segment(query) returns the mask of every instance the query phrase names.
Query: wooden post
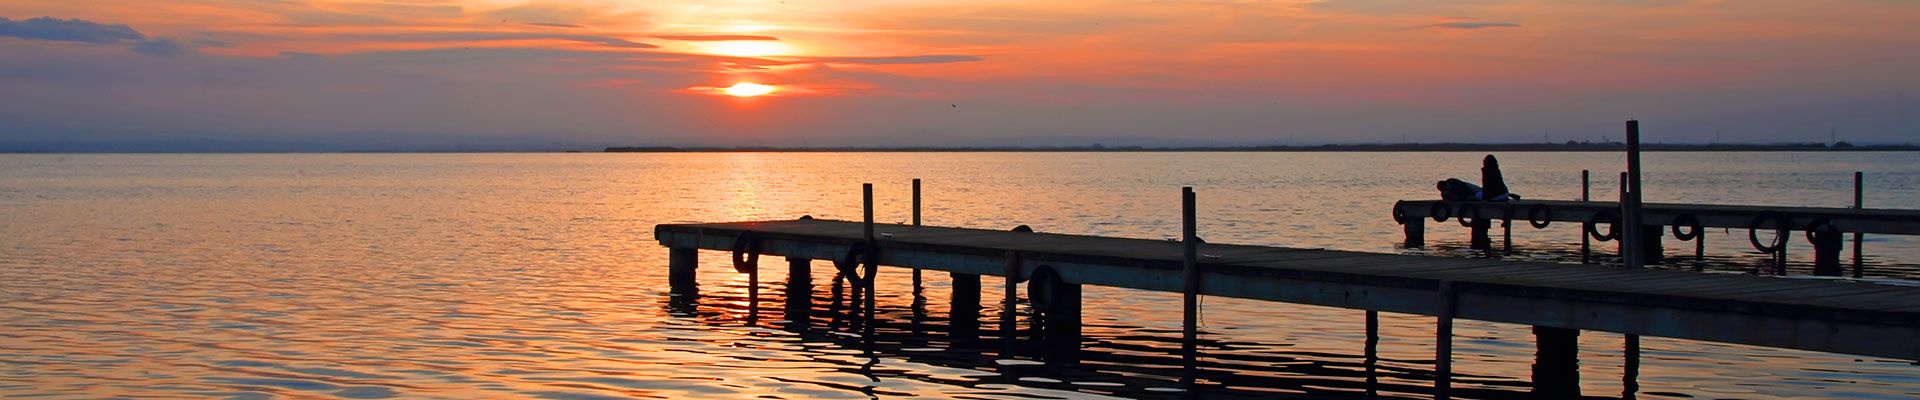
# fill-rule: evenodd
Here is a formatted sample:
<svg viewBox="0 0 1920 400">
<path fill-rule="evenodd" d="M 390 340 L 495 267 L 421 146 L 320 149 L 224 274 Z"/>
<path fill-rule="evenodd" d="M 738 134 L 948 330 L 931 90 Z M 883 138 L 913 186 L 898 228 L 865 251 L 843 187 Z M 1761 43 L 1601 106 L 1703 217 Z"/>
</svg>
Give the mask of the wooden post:
<svg viewBox="0 0 1920 400">
<path fill-rule="evenodd" d="M 1665 230 L 1665 225 L 1647 225 L 1640 227 L 1639 237 L 1640 243 L 1639 251 L 1643 265 L 1650 264 L 1658 265 L 1665 262 L 1663 238 Z"/>
<path fill-rule="evenodd" d="M 1477 203 L 1471 203 L 1461 208 L 1472 207 L 1477 210 L 1473 219 L 1469 221 L 1470 227 L 1470 248 L 1476 250 L 1491 252 L 1491 241 L 1489 236 L 1490 222 L 1491 219 L 1483 215 L 1486 207 L 1482 207 Z M 1466 213 L 1457 213 L 1463 215 Z"/>
<path fill-rule="evenodd" d="M 1627 143 L 1627 177 L 1624 183 L 1626 194 L 1622 201 L 1622 217 L 1627 229 L 1621 229 L 1622 235 L 1629 235 L 1622 240 L 1624 262 L 1628 268 L 1644 268 L 1651 256 L 1647 253 L 1652 249 L 1646 247 L 1647 241 L 1640 201 L 1642 194 L 1641 180 L 1642 174 L 1640 154 L 1641 150 L 1639 120 L 1629 120 L 1626 125 Z"/>
<path fill-rule="evenodd" d="M 1579 330 L 1540 326 L 1533 326 L 1533 332 L 1536 338 L 1536 361 L 1533 367 L 1533 395 L 1538 398 L 1556 398 L 1567 399 L 1580 398 L 1578 352 L 1578 342 Z"/>
<path fill-rule="evenodd" d="M 926 299 L 924 295 L 923 274 L 922 268 L 918 264 L 911 266 L 911 291 L 913 299 L 911 306 L 913 333 L 917 337 L 922 334 L 922 323 L 926 317 Z M 912 223 L 916 228 L 921 226 L 921 211 L 922 207 L 921 194 L 921 179 L 915 178 L 912 182 Z"/>
<path fill-rule="evenodd" d="M 1198 257 L 1196 195 L 1191 187 L 1184 187 L 1182 193 L 1182 234 L 1183 256 L 1183 336 L 1182 344 L 1184 369 L 1187 373 L 1184 381 L 1190 384 L 1196 380 L 1198 369 L 1197 337 L 1198 333 L 1198 295 L 1201 275 L 1197 261 Z"/>
<path fill-rule="evenodd" d="M 1581 264 L 1587 264 L 1591 263 L 1591 239 L 1587 233 L 1591 229 L 1585 229 L 1589 227 L 1583 221 L 1580 234 L 1581 240 Z M 1590 192 L 1590 170 L 1582 170 L 1581 174 L 1582 192 L 1581 201 L 1586 202 L 1591 201 Z"/>
<path fill-rule="evenodd" d="M 1509 256 L 1513 255 L 1513 244 L 1512 233 L 1513 221 L 1509 215 L 1503 215 L 1502 221 L 1503 233 L 1503 256 Z M 1505 209 L 1506 213 L 1512 213 L 1512 206 L 1508 205 Z"/>
<path fill-rule="evenodd" d="M 866 242 L 870 245 L 865 264 L 866 278 L 864 284 L 864 311 L 862 329 L 863 339 L 871 352 L 876 321 L 876 287 L 878 264 L 880 249 L 875 239 L 873 188 L 872 183 L 865 183 L 863 187 L 863 215 L 864 235 Z"/>
<path fill-rule="evenodd" d="M 952 293 L 950 299 L 949 332 L 951 338 L 957 341 L 963 341 L 976 339 L 978 335 L 980 311 L 981 281 L 980 275 L 956 273 L 949 273 L 952 280 Z"/>
<path fill-rule="evenodd" d="M 813 290 L 811 283 L 811 259 L 794 257 L 786 257 L 789 267 L 786 288 L 785 313 L 790 329 L 799 330 L 806 330 L 811 322 L 811 305 Z"/>
<path fill-rule="evenodd" d="M 1853 278 L 1863 278 L 1863 266 L 1862 245 L 1864 237 L 1863 233 L 1855 232 L 1853 235 L 1852 264 L 1853 268 L 1852 275 Z M 1856 171 L 1854 174 L 1854 209 L 1864 209 L 1863 196 L 1863 172 Z"/>
<path fill-rule="evenodd" d="M 698 248 L 671 248 L 669 256 L 670 282 L 670 292 L 677 294 L 693 294 L 698 292 L 696 273 L 698 262 Z"/>
<path fill-rule="evenodd" d="M 918 227 L 922 225 L 921 219 L 922 211 L 921 179 L 915 178 L 912 182 L 912 225 Z M 913 292 L 917 294 L 923 290 L 922 279 L 922 270 L 918 265 L 912 266 L 912 282 Z"/>
<path fill-rule="evenodd" d="M 1436 399 L 1450 399 L 1451 361 L 1453 317 L 1457 299 L 1450 281 L 1440 281 L 1437 290 L 1440 296 L 1440 304 L 1437 313 L 1434 395 Z"/>
<path fill-rule="evenodd" d="M 1405 236 L 1403 247 L 1410 248 L 1419 248 L 1424 247 L 1424 231 L 1425 217 L 1409 217 L 1403 224 L 1403 228 Z"/>
<path fill-rule="evenodd" d="M 1814 275 L 1841 277 L 1844 273 L 1840 263 L 1840 254 L 1844 245 L 1843 240 L 1844 233 L 1837 231 L 1816 230 L 1810 233 L 1812 243 L 1814 247 Z"/>
</svg>

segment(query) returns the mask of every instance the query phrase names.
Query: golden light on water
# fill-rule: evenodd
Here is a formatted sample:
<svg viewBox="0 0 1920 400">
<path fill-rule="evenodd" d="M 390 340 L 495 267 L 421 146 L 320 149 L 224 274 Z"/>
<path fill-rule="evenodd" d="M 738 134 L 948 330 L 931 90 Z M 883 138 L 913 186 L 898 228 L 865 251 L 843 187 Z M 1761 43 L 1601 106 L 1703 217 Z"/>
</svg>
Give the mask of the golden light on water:
<svg viewBox="0 0 1920 400">
<path fill-rule="evenodd" d="M 776 86 L 768 85 L 750 82 L 740 82 L 731 86 L 718 89 L 723 93 L 730 96 L 739 97 L 754 97 L 766 95 L 774 93 L 780 89 Z"/>
</svg>

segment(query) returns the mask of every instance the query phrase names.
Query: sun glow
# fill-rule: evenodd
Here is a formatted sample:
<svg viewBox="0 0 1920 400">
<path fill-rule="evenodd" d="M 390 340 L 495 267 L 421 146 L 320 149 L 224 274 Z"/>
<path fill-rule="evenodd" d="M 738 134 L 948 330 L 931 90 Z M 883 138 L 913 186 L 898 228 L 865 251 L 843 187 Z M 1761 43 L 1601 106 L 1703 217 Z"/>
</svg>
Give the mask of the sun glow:
<svg viewBox="0 0 1920 400">
<path fill-rule="evenodd" d="M 789 55 L 795 54 L 797 50 L 794 46 L 776 41 L 720 41 L 716 42 L 698 44 L 701 52 L 718 55 L 738 57 L 759 57 Z"/>
<path fill-rule="evenodd" d="M 732 86 L 718 89 L 723 93 L 730 96 L 739 97 L 753 97 L 771 94 L 779 90 L 778 86 L 767 85 L 750 82 L 739 82 Z"/>
</svg>

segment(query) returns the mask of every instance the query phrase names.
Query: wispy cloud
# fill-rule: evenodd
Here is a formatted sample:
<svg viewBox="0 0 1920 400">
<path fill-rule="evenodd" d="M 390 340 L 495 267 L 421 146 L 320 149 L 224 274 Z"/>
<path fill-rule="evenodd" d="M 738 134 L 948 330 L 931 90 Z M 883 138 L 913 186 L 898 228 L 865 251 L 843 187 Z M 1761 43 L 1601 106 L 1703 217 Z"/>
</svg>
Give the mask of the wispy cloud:
<svg viewBox="0 0 1920 400">
<path fill-rule="evenodd" d="M 818 57 L 802 58 L 800 63 L 864 64 L 934 64 L 984 61 L 983 57 L 967 55 L 918 55 L 916 56 L 889 56 L 867 57 Z"/>
<path fill-rule="evenodd" d="M 683 35 L 658 35 L 653 37 L 660 39 L 682 41 L 774 41 L 781 40 L 777 37 L 762 35 L 715 34 L 711 35 L 681 34 Z"/>
<path fill-rule="evenodd" d="M 141 42 L 132 46 L 133 51 L 143 54 L 159 56 L 171 56 L 194 53 L 195 51 L 192 46 L 170 38 L 157 38 L 155 39 Z"/>
<path fill-rule="evenodd" d="M 1461 22 L 1446 22 L 1433 25 L 1433 27 L 1452 29 L 1456 29 L 1473 30 L 1491 28 L 1517 28 L 1522 26 L 1516 23 L 1506 22 L 1459 21 Z"/>
<path fill-rule="evenodd" d="M 25 39 L 75 42 L 94 44 L 111 44 L 123 41 L 138 41 L 147 39 L 145 35 L 123 24 L 105 24 L 77 19 L 62 20 L 49 17 L 42 17 L 16 21 L 0 16 L 0 36 Z"/>
<path fill-rule="evenodd" d="M 465 32 L 421 32 L 352 34 L 338 35 L 342 38 L 366 41 L 415 42 L 469 42 L 535 40 L 559 40 L 602 45 L 612 47 L 642 49 L 659 48 L 656 45 L 633 41 L 617 37 L 600 35 L 535 32 L 510 32 L 469 31 Z"/>
</svg>

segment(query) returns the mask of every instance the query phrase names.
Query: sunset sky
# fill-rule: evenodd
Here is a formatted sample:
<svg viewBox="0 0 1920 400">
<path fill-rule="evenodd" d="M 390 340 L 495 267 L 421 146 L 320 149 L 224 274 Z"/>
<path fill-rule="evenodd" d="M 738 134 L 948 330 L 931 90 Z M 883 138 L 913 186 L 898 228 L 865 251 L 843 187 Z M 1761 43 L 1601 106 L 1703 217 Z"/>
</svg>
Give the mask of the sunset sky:
<svg viewBox="0 0 1920 400">
<path fill-rule="evenodd" d="M 193 149 L 273 150 L 550 149 L 626 145 L 900 146 L 905 145 L 1255 145 L 1417 141 L 1521 142 L 1619 139 L 1620 120 L 1645 120 L 1650 142 L 1799 141 L 1912 142 L 1920 133 L 1920 11 L 1920 1 L 1903 0 L 1171 1 L 857 1 L 183 0 L 98 1 L 0 0 L 0 149 Z"/>
</svg>

